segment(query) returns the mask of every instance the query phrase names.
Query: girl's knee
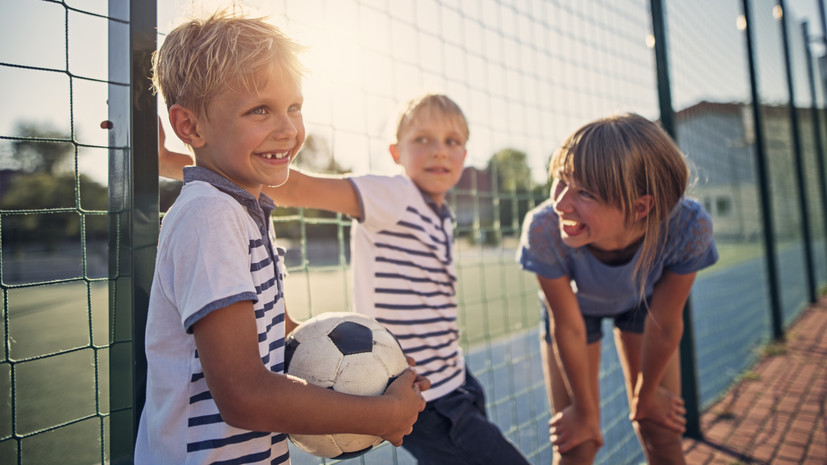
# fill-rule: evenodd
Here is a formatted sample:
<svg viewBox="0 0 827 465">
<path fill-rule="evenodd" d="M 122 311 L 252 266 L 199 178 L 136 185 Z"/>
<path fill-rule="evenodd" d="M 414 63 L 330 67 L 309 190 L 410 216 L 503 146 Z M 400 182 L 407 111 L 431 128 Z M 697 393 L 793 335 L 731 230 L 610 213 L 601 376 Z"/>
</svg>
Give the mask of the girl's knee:
<svg viewBox="0 0 827 465">
<path fill-rule="evenodd" d="M 598 451 L 600 447 L 595 441 L 587 441 L 562 454 L 555 451 L 555 465 L 590 465 L 593 463 Z"/>
<path fill-rule="evenodd" d="M 634 423 L 637 432 L 645 453 L 650 464 L 684 464 L 682 439 L 682 435 L 657 423 L 647 420 L 642 420 Z"/>
</svg>

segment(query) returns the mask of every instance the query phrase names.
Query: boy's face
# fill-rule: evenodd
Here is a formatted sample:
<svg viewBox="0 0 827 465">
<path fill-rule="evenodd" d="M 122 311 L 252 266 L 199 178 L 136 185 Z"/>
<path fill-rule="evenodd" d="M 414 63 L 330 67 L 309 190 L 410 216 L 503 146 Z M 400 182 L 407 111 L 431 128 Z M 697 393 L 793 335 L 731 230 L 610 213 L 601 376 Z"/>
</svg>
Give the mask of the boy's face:
<svg viewBox="0 0 827 465">
<path fill-rule="evenodd" d="M 283 184 L 288 179 L 289 165 L 305 140 L 305 130 L 301 111 L 303 100 L 300 83 L 287 73 L 276 68 L 266 74 L 266 82 L 258 91 L 226 88 L 208 105 L 206 117 L 197 117 L 199 145 L 193 145 L 196 155 L 196 164 L 207 168 L 226 177 L 257 197 L 263 185 L 276 186 Z"/>
<path fill-rule="evenodd" d="M 406 173 L 416 185 L 438 204 L 442 206 L 446 193 L 460 180 L 466 155 L 466 136 L 458 121 L 452 118 L 434 111 L 427 111 L 426 115 L 420 115 L 410 122 L 397 143 L 390 146 L 390 150 L 395 162 L 403 167 Z"/>
</svg>

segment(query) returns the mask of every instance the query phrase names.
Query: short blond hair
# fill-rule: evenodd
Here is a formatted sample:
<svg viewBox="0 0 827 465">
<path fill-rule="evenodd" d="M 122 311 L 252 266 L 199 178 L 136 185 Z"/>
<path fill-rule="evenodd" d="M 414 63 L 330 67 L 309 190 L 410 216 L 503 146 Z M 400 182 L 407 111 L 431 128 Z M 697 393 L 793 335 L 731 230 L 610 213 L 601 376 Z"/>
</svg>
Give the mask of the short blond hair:
<svg viewBox="0 0 827 465">
<path fill-rule="evenodd" d="M 397 120 L 395 135 L 395 144 L 400 141 L 405 130 L 415 121 L 422 116 L 423 111 L 427 110 L 439 114 L 455 121 L 462 131 L 467 142 L 470 135 L 467 119 L 458 104 L 448 97 L 441 94 L 432 94 L 428 93 L 414 98 L 408 102 L 400 113 Z"/>
<path fill-rule="evenodd" d="M 282 70 L 299 82 L 306 72 L 298 57 L 303 48 L 278 29 L 261 18 L 248 18 L 221 11 L 205 19 L 193 19 L 178 26 L 168 34 L 159 50 L 152 54 L 152 78 L 153 88 L 162 95 L 168 109 L 176 104 L 205 115 L 208 106 L 218 93 L 230 86 L 239 86 L 246 90 L 255 90 L 264 85 L 263 77 L 274 68 Z"/>
</svg>

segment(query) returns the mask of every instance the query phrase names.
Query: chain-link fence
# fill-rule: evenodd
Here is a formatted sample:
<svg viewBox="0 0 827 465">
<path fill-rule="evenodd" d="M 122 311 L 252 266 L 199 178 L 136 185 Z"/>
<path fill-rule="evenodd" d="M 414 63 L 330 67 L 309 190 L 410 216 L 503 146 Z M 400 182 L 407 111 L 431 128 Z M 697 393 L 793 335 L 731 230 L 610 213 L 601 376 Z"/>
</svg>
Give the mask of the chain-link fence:
<svg viewBox="0 0 827 465">
<path fill-rule="evenodd" d="M 694 2 L 631 0 L 526 1 L 510 0 L 254 0 L 224 5 L 267 17 L 309 48 L 305 62 L 312 71 L 304 86 L 307 141 L 297 161 L 305 168 L 326 172 L 394 172 L 387 127 L 400 103 L 425 90 L 447 93 L 467 114 L 471 130 L 465 174 L 448 198 L 454 210 L 462 343 L 470 368 L 485 385 L 491 417 L 534 463 L 550 463 L 547 423 L 549 414 L 539 353 L 537 288 L 533 277 L 517 268 L 514 255 L 523 214 L 547 196 L 546 163 L 559 142 L 581 124 L 612 112 L 632 111 L 661 122 L 689 157 L 696 179 L 689 194 L 703 203 L 713 219 L 721 262 L 699 274 L 692 294 L 682 355 L 690 424 L 756 360 L 760 347 L 783 332 L 827 280 L 825 152 L 827 148 L 822 34 L 819 0 L 795 3 L 778 0 L 699 0 Z M 0 245 L 3 344 L 0 365 L 0 463 L 129 463 L 144 387 L 143 329 L 160 216 L 174 198 L 180 184 L 157 178 L 157 98 L 149 93 L 149 55 L 170 29 L 187 16 L 214 10 L 218 2 L 0 0 Z M 312 210 L 278 209 L 273 218 L 280 244 L 288 249 L 287 301 L 292 315 L 299 320 L 322 312 L 350 310 L 349 219 Z M 605 338 L 600 376 L 602 419 L 605 441 L 598 463 L 638 463 L 644 459 L 630 424 L 622 375 L 611 338 Z M 387 445 L 346 463 L 414 463 L 408 453 Z M 291 447 L 294 464 L 320 462 Z M 172 150 L 187 150 L 169 139 Z"/>
</svg>

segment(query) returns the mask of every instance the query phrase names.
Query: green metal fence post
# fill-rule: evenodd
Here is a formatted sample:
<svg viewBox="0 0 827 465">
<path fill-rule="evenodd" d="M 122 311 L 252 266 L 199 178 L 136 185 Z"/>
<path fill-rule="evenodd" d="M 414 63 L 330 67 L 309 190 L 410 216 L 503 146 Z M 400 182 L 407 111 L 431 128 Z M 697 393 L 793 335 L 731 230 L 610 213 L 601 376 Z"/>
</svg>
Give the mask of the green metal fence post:
<svg viewBox="0 0 827 465">
<path fill-rule="evenodd" d="M 155 262 L 160 224 L 159 220 L 157 99 L 149 90 L 151 70 L 151 56 L 157 47 L 157 5 L 155 0 L 134 1 L 130 2 L 131 80 L 131 146 L 130 161 L 132 168 L 131 174 L 133 246 L 133 322 L 135 385 L 135 421 L 136 427 L 145 400 L 146 364 L 144 349 L 144 335 L 149 296 Z"/>
<path fill-rule="evenodd" d="M 784 0 L 777 0 L 777 4 L 783 12 L 780 21 L 788 92 L 791 129 L 793 144 L 793 152 L 797 181 L 797 188 L 802 221 L 802 227 L 805 269 L 807 276 L 807 285 L 809 301 L 813 304 L 817 300 L 816 296 L 815 271 L 813 262 L 812 241 L 810 226 L 806 180 L 804 169 L 803 151 L 801 143 L 800 129 L 796 104 L 788 29 L 786 9 Z"/>
<path fill-rule="evenodd" d="M 134 0 L 128 3 L 115 0 L 109 0 L 110 15 L 129 21 L 125 32 L 110 25 L 109 68 L 111 82 L 124 82 L 128 92 L 111 83 L 109 92 L 110 146 L 109 200 L 110 218 L 110 372 L 111 444 L 110 453 L 111 463 L 131 463 L 138 423 L 145 399 L 146 363 L 144 352 L 144 331 L 159 231 L 158 157 L 157 108 L 156 99 L 149 90 L 150 58 L 156 47 L 156 0 Z"/>
<path fill-rule="evenodd" d="M 779 339 L 783 337 L 782 310 L 778 277 L 778 268 L 775 244 L 772 207 L 769 189 L 769 179 L 763 130 L 763 120 L 761 112 L 761 103 L 758 85 L 757 66 L 751 29 L 752 23 L 752 11 L 750 5 L 751 0 L 742 0 L 742 11 L 744 18 L 744 35 L 746 44 L 751 92 L 753 120 L 755 143 L 755 157 L 758 180 L 757 187 L 759 192 L 763 237 L 765 245 L 765 257 L 767 269 L 768 288 L 773 335 L 773 339 Z"/>
<path fill-rule="evenodd" d="M 691 299 L 687 299 L 683 312 L 684 331 L 680 344 L 681 374 L 681 393 L 685 403 L 687 412 L 686 417 L 687 422 L 685 436 L 696 439 L 702 439 L 702 433 L 700 427 L 700 407 L 694 341 L 694 330 L 691 313 Z M 671 96 L 671 87 L 669 77 L 668 56 L 666 38 L 666 26 L 665 15 L 662 0 L 651 0 L 652 29 L 655 40 L 655 55 L 661 124 L 663 128 L 673 139 L 677 140 L 677 134 Z"/>
<path fill-rule="evenodd" d="M 821 200 L 824 225 L 824 236 L 827 237 L 827 174 L 825 171 L 825 156 L 821 136 L 821 126 L 816 89 L 816 83 L 813 66 L 813 59 L 810 47 L 811 38 L 809 32 L 808 21 L 803 21 L 801 24 L 805 47 L 805 57 L 807 66 L 808 82 L 810 91 L 811 105 L 811 115 L 813 122 L 813 134 L 816 153 L 815 158 L 817 162 L 818 169 L 819 191 Z"/>
</svg>

